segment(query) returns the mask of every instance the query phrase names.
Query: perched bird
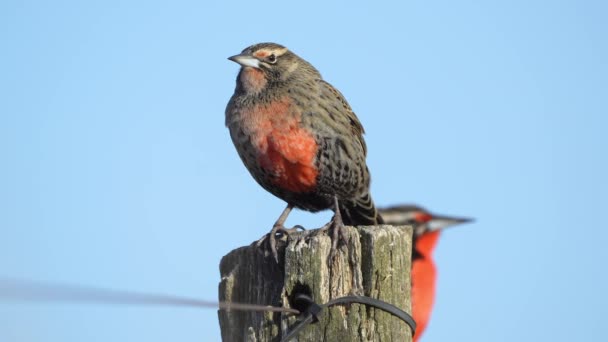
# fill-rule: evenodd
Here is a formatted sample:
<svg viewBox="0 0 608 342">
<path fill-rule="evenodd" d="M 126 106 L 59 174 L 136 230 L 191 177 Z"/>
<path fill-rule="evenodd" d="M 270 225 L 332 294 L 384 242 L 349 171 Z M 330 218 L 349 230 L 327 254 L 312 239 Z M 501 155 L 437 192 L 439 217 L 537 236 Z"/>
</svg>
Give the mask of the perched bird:
<svg viewBox="0 0 608 342">
<path fill-rule="evenodd" d="M 287 233 L 292 230 L 284 228 L 284 223 L 293 207 L 313 212 L 330 209 L 335 213 L 331 221 L 321 229 L 332 231 L 332 251 L 336 250 L 342 225 L 374 225 L 382 222 L 369 193 L 370 176 L 366 163 L 366 145 L 363 138 L 364 128 L 341 93 L 323 79 L 318 71 L 312 65 L 283 46 L 275 43 L 259 43 L 246 48 L 239 54 L 228 58 L 241 65 L 236 81 L 236 89 L 226 108 L 226 125 L 239 156 L 255 180 L 267 191 L 287 202 L 287 206 L 263 240 L 267 240 L 273 256 L 277 261 L 276 232 Z"/>
<path fill-rule="evenodd" d="M 414 342 L 418 340 L 428 325 L 434 302 L 437 272 L 432 255 L 437 243 L 441 229 L 451 226 L 472 221 L 472 219 L 436 215 L 418 206 L 410 205 L 404 205 L 378 209 L 386 224 L 397 225 L 413 225 L 414 233 L 411 276 L 412 288 L 411 298 L 412 304 L 412 314 L 417 324 L 417 329 L 414 338 Z"/>
</svg>

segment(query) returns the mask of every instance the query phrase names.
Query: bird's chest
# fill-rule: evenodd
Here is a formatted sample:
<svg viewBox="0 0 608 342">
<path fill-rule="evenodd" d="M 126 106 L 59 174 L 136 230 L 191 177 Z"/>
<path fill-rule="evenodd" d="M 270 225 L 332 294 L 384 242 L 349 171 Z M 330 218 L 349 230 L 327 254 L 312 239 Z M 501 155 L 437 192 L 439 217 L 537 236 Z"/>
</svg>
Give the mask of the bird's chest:
<svg viewBox="0 0 608 342">
<path fill-rule="evenodd" d="M 241 84 L 248 93 L 259 93 L 266 87 L 267 81 L 262 71 L 258 69 L 250 67 L 244 67 L 241 71 L 239 77 Z"/>
<path fill-rule="evenodd" d="M 240 127 L 246 138 L 242 143 L 250 145 L 243 148 L 251 148 L 253 152 L 249 160 L 244 160 L 250 170 L 255 169 L 260 173 L 258 177 L 261 181 L 288 191 L 299 192 L 308 192 L 314 189 L 318 172 L 315 163 L 317 152 L 317 143 L 312 133 L 301 124 L 301 114 L 288 98 L 259 105 L 255 105 L 240 111 Z"/>
</svg>

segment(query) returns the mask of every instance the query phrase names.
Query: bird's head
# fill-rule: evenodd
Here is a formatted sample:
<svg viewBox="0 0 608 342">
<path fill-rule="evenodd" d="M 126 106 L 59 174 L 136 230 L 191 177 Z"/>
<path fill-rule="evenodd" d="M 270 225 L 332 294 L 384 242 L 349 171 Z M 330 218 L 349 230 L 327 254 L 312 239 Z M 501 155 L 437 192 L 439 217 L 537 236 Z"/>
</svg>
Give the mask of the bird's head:
<svg viewBox="0 0 608 342">
<path fill-rule="evenodd" d="M 258 93 L 270 86 L 276 85 L 294 78 L 298 78 L 297 75 L 309 75 L 320 77 L 318 71 L 307 62 L 283 46 L 275 43 L 259 43 L 246 48 L 239 54 L 227 58 L 241 65 L 241 69 L 237 82 L 246 93 Z"/>
<path fill-rule="evenodd" d="M 414 234 L 416 238 L 426 233 L 437 231 L 452 226 L 473 221 L 472 219 L 433 214 L 420 206 L 410 205 L 402 205 L 388 208 L 381 210 L 381 215 L 384 221 L 389 224 L 412 225 L 414 229 Z"/>
</svg>

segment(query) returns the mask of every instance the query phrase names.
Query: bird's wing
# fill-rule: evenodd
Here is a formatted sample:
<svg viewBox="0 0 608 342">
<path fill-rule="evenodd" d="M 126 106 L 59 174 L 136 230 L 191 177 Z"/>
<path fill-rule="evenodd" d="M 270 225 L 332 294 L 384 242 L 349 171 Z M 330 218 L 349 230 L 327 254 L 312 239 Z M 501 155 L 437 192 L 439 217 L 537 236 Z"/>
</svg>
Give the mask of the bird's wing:
<svg viewBox="0 0 608 342">
<path fill-rule="evenodd" d="M 330 84 L 322 79 L 318 79 L 320 86 L 320 90 L 323 96 L 330 101 L 330 106 L 336 109 L 336 111 L 350 128 L 353 135 L 357 138 L 363 149 L 365 156 L 367 153 L 367 149 L 366 144 L 363 138 L 364 128 L 343 95 L 335 88 Z"/>
</svg>

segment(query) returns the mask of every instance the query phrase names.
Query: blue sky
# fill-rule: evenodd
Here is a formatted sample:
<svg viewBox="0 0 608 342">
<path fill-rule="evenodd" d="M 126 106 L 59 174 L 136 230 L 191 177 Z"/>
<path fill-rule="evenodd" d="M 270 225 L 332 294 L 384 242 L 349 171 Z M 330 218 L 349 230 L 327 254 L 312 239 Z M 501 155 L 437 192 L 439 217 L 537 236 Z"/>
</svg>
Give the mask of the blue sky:
<svg viewBox="0 0 608 342">
<path fill-rule="evenodd" d="M 379 205 L 415 202 L 441 213 L 476 217 L 477 223 L 445 232 L 436 253 L 440 274 L 436 311 L 423 341 L 599 341 L 607 339 L 603 319 L 608 313 L 606 262 L 608 258 L 606 223 L 608 95 L 607 9 L 605 1 L 463 1 L 353 2 L 248 2 L 154 1 L 44 2 L 8 0 L 0 3 L 0 160 L 0 275 L 215 299 L 217 294 L 219 259 L 234 248 L 250 243 L 268 230 L 285 204 L 256 185 L 238 158 L 224 124 L 224 108 L 234 88 L 237 66 L 225 59 L 257 41 L 281 42 L 315 65 L 347 98 L 366 128 L 373 196 Z M 196 309 L 0 303 L 0 341 L 187 341 L 220 340 L 216 311 Z M 315 228 L 330 219 L 330 213 L 313 214 L 296 211 L 287 222 Z"/>
</svg>

